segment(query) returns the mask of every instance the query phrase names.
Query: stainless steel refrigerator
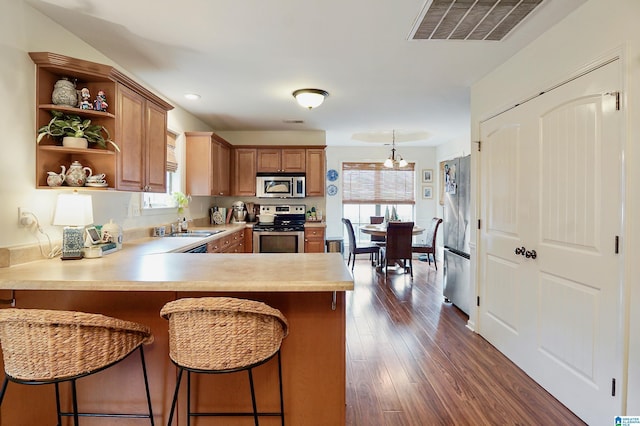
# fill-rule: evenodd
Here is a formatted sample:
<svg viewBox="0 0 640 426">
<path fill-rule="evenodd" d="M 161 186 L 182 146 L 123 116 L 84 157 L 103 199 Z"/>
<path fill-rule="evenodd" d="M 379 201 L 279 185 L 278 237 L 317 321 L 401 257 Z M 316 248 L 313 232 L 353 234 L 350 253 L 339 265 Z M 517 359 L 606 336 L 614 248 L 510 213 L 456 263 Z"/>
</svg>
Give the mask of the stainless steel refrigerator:
<svg viewBox="0 0 640 426">
<path fill-rule="evenodd" d="M 470 236 L 470 214 L 469 203 L 470 187 L 470 155 L 453 159 L 444 163 L 444 183 L 443 232 L 444 254 L 443 289 L 445 300 L 450 301 L 468 315 L 471 303 L 470 258 L 469 240 Z"/>
</svg>

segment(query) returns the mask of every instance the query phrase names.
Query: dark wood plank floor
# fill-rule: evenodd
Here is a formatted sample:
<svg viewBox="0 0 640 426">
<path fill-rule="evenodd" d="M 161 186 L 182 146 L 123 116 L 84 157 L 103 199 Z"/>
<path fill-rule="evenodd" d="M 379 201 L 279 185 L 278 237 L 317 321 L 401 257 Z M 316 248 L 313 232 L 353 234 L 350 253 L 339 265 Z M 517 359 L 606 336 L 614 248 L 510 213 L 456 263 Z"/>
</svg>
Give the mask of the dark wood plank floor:
<svg viewBox="0 0 640 426">
<path fill-rule="evenodd" d="M 457 308 L 442 301 L 442 268 L 437 272 L 425 262 L 414 260 L 414 278 L 412 283 L 409 275 L 390 272 L 387 281 L 372 268 L 365 255 L 360 255 L 355 268 L 355 290 L 347 295 L 347 425 L 361 426 L 394 425 L 585 425 L 582 421 L 545 391 L 485 340 L 465 327 L 468 317 Z"/>
</svg>

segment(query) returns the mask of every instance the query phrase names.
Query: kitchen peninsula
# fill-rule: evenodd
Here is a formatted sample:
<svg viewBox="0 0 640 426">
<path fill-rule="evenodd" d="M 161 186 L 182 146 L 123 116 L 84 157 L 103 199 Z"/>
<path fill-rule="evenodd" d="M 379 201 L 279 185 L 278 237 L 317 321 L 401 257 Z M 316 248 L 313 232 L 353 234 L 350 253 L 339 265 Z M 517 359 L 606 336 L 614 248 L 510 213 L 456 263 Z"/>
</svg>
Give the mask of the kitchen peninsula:
<svg viewBox="0 0 640 426">
<path fill-rule="evenodd" d="M 235 229 L 230 225 L 227 231 L 205 238 L 145 238 L 124 244 L 123 250 L 100 258 L 74 261 L 42 260 L 0 269 L 0 292 L 3 299 L 14 297 L 17 308 L 61 309 L 94 312 L 148 324 L 154 335 L 154 343 L 145 349 L 150 379 L 154 415 L 157 425 L 166 423 L 175 381 L 175 369 L 168 356 L 168 323 L 158 315 L 164 303 L 180 298 L 219 295 L 260 300 L 282 311 L 289 321 L 291 334 L 283 341 L 282 358 L 286 423 L 297 425 L 339 425 L 345 423 L 345 291 L 353 290 L 353 279 L 339 253 L 277 254 L 229 254 L 179 253 L 191 246 L 222 237 Z M 125 406 L 131 411 L 144 411 L 145 401 L 137 358 L 131 357 L 115 368 L 80 380 L 80 411 L 107 410 L 116 406 L 121 410 Z M 56 417 L 53 389 L 48 386 L 21 386 L 10 383 L 1 412 L 0 425 L 44 424 Z M 194 379 L 192 385 L 199 396 L 198 409 L 244 410 L 250 402 L 245 375 L 227 378 L 208 375 Z M 255 370 L 259 410 L 270 411 L 277 403 L 277 363 L 268 363 Z M 225 424 L 242 424 L 243 419 L 227 418 Z M 274 424 L 275 419 L 265 418 L 264 424 Z M 118 424 L 140 424 L 122 419 Z M 184 405 L 185 386 L 180 401 Z M 180 418 L 178 424 L 184 424 L 185 419 Z"/>
</svg>

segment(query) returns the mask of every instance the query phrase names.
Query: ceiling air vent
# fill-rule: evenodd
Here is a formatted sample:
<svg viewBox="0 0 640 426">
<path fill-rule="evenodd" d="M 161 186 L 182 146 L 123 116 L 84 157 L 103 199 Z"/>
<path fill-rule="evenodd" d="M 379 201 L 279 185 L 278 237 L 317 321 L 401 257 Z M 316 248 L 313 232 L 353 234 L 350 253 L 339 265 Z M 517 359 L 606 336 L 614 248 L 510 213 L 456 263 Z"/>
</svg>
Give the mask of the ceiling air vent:
<svg viewBox="0 0 640 426">
<path fill-rule="evenodd" d="M 483 40 L 496 41 L 501 40 L 528 15 L 545 0 L 433 0 L 427 3 L 413 28 L 411 39 L 459 40 Z"/>
</svg>

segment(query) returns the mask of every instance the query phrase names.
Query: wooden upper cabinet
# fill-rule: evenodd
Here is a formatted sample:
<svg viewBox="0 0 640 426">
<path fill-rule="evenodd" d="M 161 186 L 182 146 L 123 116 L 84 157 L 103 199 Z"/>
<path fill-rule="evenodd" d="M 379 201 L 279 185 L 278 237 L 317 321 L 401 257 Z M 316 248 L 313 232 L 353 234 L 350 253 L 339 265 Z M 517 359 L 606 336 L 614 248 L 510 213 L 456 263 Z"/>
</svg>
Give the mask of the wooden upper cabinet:
<svg viewBox="0 0 640 426">
<path fill-rule="evenodd" d="M 318 149 L 306 149 L 306 196 L 324 196 L 325 192 L 325 152 L 324 148 Z"/>
<path fill-rule="evenodd" d="M 165 191 L 167 112 L 174 107 L 113 67 L 48 52 L 29 52 L 30 57 L 36 65 L 36 130 L 49 122 L 53 110 L 90 119 L 92 123 L 104 126 L 121 151 L 117 153 L 110 144 L 105 148 L 91 146 L 85 149 L 63 147 L 55 140 L 48 138 L 43 139 L 36 149 L 36 187 L 46 187 L 47 171 L 60 171 L 61 164 L 67 167 L 75 160 L 92 169 L 94 174 L 104 173 L 109 188 L 130 191 Z M 75 79 L 77 89 L 88 88 L 93 99 L 99 90 L 105 91 L 108 105 L 107 111 L 84 110 L 73 106 L 52 105 L 51 95 L 55 82 L 62 78 Z"/>
<path fill-rule="evenodd" d="M 117 178 L 116 189 L 132 191 L 159 192 L 166 192 L 166 132 L 167 124 L 166 111 L 136 92 L 122 85 L 118 85 L 116 94 L 117 108 L 116 114 L 117 120 L 116 140 L 121 150 L 118 160 Z"/>
<path fill-rule="evenodd" d="M 233 160 L 232 185 L 232 195 L 237 196 L 256 196 L 256 164 L 257 150 L 253 148 L 233 148 Z"/>
<path fill-rule="evenodd" d="M 230 176 L 231 146 L 226 140 L 211 132 L 186 132 L 186 173 L 186 190 L 189 195 L 214 196 L 225 196 L 230 195 Z"/>
<path fill-rule="evenodd" d="M 306 168 L 306 162 L 305 149 L 293 148 L 257 148 L 257 172 L 266 173 L 295 172 L 305 173 Z"/>
</svg>

